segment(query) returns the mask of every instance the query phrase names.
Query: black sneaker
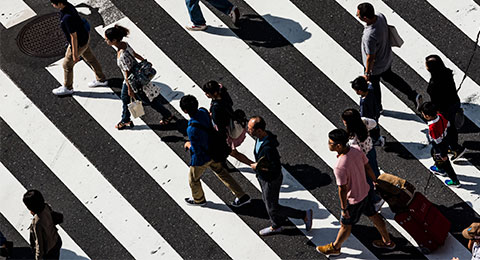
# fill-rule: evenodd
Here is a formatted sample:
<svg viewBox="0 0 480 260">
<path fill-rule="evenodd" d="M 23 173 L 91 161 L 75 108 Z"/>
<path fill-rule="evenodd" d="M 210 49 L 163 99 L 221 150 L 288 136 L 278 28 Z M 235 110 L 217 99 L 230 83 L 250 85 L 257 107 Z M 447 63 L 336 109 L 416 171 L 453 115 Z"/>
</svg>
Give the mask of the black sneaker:
<svg viewBox="0 0 480 260">
<path fill-rule="evenodd" d="M 240 198 L 235 198 L 235 200 L 230 204 L 234 207 L 240 207 L 251 202 L 251 199 L 249 195 L 247 194 L 246 194 Z"/>
<path fill-rule="evenodd" d="M 199 202 L 195 202 L 193 198 L 189 197 L 191 198 L 185 198 L 185 200 L 188 205 L 195 206 L 202 206 L 206 205 L 206 200 L 204 199 L 203 201 Z"/>
<path fill-rule="evenodd" d="M 466 151 L 466 148 L 462 147 L 460 149 L 456 151 L 452 151 L 453 155 L 451 158 L 452 163 L 454 161 L 455 161 L 464 155 Z"/>
</svg>

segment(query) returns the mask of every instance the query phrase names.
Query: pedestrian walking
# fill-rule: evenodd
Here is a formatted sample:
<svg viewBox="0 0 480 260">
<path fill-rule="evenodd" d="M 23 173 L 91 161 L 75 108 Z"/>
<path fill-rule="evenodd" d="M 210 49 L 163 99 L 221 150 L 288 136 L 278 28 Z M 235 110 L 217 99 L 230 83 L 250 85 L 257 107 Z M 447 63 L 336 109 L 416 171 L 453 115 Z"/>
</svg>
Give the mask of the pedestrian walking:
<svg viewBox="0 0 480 260">
<path fill-rule="evenodd" d="M 202 86 L 202 89 L 208 98 L 212 99 L 210 107 L 210 111 L 213 122 L 222 139 L 226 141 L 228 146 L 232 148 L 231 156 L 248 165 L 252 164 L 253 162 L 235 148 L 242 144 L 246 136 L 246 119 L 242 118 L 240 119 L 236 118 L 235 112 L 233 109 L 233 101 L 228 93 L 227 88 L 215 81 L 210 81 Z M 244 129 L 240 136 L 234 139 L 229 134 L 230 129 L 232 126 L 231 122 L 235 120 L 241 120 L 240 124 L 243 124 Z"/>
<path fill-rule="evenodd" d="M 214 131 L 208 111 L 204 108 L 198 108 L 198 101 L 193 95 L 184 95 L 180 101 L 180 106 L 182 110 L 190 116 L 187 129 L 187 133 L 189 140 L 184 145 L 185 150 L 190 150 L 191 156 L 189 175 L 189 183 L 192 193 L 192 197 L 184 199 L 188 205 L 198 205 L 203 206 L 207 203 L 201 184 L 200 179 L 207 168 L 211 168 L 216 175 L 232 192 L 236 197 L 231 205 L 235 207 L 240 207 L 252 201 L 249 195 L 245 193 L 241 187 L 229 173 L 223 162 L 213 160 L 208 146 L 213 144 L 210 139 L 212 136 L 209 132 Z"/>
<path fill-rule="evenodd" d="M 445 181 L 446 186 L 460 187 L 460 183 L 447 155 L 448 150 L 450 146 L 448 141 L 449 135 L 448 130 L 451 123 L 441 114 L 437 112 L 437 109 L 433 103 L 429 102 L 426 102 L 421 105 L 420 110 L 423 116 L 428 122 L 428 136 L 433 149 L 431 151 L 435 164 L 429 168 L 431 172 L 442 176 L 448 175 L 450 179 Z"/>
<path fill-rule="evenodd" d="M 389 31 L 387 22 L 385 16 L 380 13 L 375 14 L 374 7 L 369 3 L 360 3 L 357 8 L 357 16 L 361 21 L 366 23 L 362 36 L 361 47 L 362 57 L 364 68 L 364 76 L 366 80 L 371 82 L 373 87 L 376 100 L 378 106 L 381 112 L 383 108 L 381 98 L 380 79 L 382 79 L 406 95 L 415 105 L 416 110 L 422 102 L 422 96 L 415 91 L 399 76 L 391 70 L 392 62 L 392 52 L 389 37 Z"/>
<path fill-rule="evenodd" d="M 370 83 L 369 85 L 367 81 L 364 77 L 360 76 L 351 82 L 351 85 L 354 90 L 360 97 L 360 102 L 359 111 L 361 117 L 369 118 L 375 120 L 376 126 L 371 129 L 369 129 L 369 133 L 375 145 L 384 147 L 386 138 L 384 136 L 380 136 L 380 128 L 378 123 L 380 115 L 380 110 L 375 99 L 374 89 Z"/>
<path fill-rule="evenodd" d="M 266 122 L 261 116 L 253 116 L 248 123 L 248 132 L 252 137 L 256 139 L 254 150 L 254 154 L 256 163 L 251 164 L 252 169 L 256 171 L 256 175 L 262 190 L 262 198 L 264 202 L 272 225 L 259 231 L 259 234 L 263 236 L 280 233 L 284 230 L 283 226 L 289 217 L 304 220 L 306 231 L 310 231 L 312 226 L 313 212 L 312 208 L 306 211 L 300 210 L 285 206 L 279 204 L 279 195 L 283 177 L 281 170 L 280 156 L 277 149 L 279 143 L 276 136 L 271 132 L 266 130 Z"/>
<path fill-rule="evenodd" d="M 89 45 L 90 41 L 89 32 L 89 26 L 87 21 L 81 18 L 73 5 L 66 0 L 51 0 L 52 6 L 60 11 L 60 26 L 69 44 L 66 51 L 63 63 L 64 75 L 64 81 L 63 85 L 52 90 L 53 94 L 58 96 L 69 95 L 73 94 L 73 76 L 74 78 L 73 69 L 75 64 L 80 61 L 80 57 L 92 68 L 96 76 L 96 80 L 88 84 L 88 87 L 108 86 L 108 83 L 100 65 L 93 53 Z"/>
<path fill-rule="evenodd" d="M 35 260 L 46 259 L 59 259 L 61 246 L 62 246 L 62 241 L 58 233 L 54 219 L 52 215 L 52 210 L 49 205 L 45 203 L 43 195 L 37 190 L 28 190 L 23 197 L 23 201 L 27 208 L 33 216 L 32 222 L 29 228 L 30 230 L 30 243 L 35 255 Z"/>
<path fill-rule="evenodd" d="M 350 235 L 352 226 L 358 222 L 363 213 L 372 221 L 382 238 L 381 240 L 373 240 L 372 246 L 379 248 L 384 248 L 392 250 L 395 248 L 395 243 L 391 240 L 384 221 L 374 209 L 374 206 L 368 195 L 369 191 L 369 186 L 366 180 L 367 173 L 375 185 L 376 178 L 372 170 L 364 153 L 357 147 L 348 145 L 349 135 L 344 129 L 335 129 L 330 132 L 328 142 L 329 150 L 337 153 L 338 161 L 334 169 L 334 173 L 338 187 L 341 210 L 341 216 L 340 220 L 341 226 L 335 241 L 326 245 L 316 247 L 317 251 L 327 256 L 340 254 L 342 245 Z"/>
<path fill-rule="evenodd" d="M 352 109 L 346 109 L 342 114 L 342 119 L 349 137 L 349 144 L 350 146 L 354 145 L 359 147 L 363 153 L 367 156 L 369 165 L 370 165 L 377 179 L 380 174 L 378 166 L 376 151 L 371 137 L 369 136 L 368 131 L 376 126 L 375 120 L 369 118 L 365 118 L 360 117 L 358 110 Z M 384 202 L 382 198 L 381 198 L 376 194 L 374 189 L 373 180 L 367 176 L 367 181 L 370 187 L 369 195 L 372 202 L 374 203 L 375 209 L 378 212 L 381 206 Z"/>
<path fill-rule="evenodd" d="M 119 25 L 115 25 L 114 27 L 110 28 L 105 31 L 105 42 L 110 46 L 116 47 L 117 51 L 117 64 L 124 76 L 123 86 L 121 91 L 122 111 L 121 121 L 115 126 L 118 130 L 135 127 L 130 117 L 131 115 L 128 106 L 132 99 L 139 99 L 144 103 L 149 104 L 153 109 L 162 114 L 163 118 L 159 123 L 161 125 L 167 125 L 174 118 L 171 112 L 163 106 L 159 97 L 160 93 L 159 89 L 151 83 L 144 85 L 142 89 L 135 93 L 128 79 L 132 69 L 138 63 L 136 59 L 143 60 L 145 59 L 134 51 L 128 43 L 122 40 L 130 33 L 128 29 Z"/>
<path fill-rule="evenodd" d="M 455 84 L 452 69 L 446 68 L 441 58 L 437 55 L 430 55 L 426 57 L 426 69 L 430 72 L 431 76 L 427 89 L 427 93 L 429 94 L 431 101 L 442 115 L 451 123 L 448 129 L 449 140 L 449 144 L 451 148 L 451 152 L 453 153 L 451 160 L 455 161 L 464 155 L 466 149 L 458 144 L 458 132 L 454 123 L 456 114 L 459 109 L 461 104 L 460 101 Z"/>
<path fill-rule="evenodd" d="M 193 31 L 202 31 L 207 29 L 207 25 L 200 8 L 199 0 L 186 0 L 186 3 L 191 22 L 194 24 L 186 27 L 187 29 Z M 231 17 L 233 23 L 236 25 L 240 17 L 240 12 L 237 6 L 235 6 L 227 0 L 207 0 L 211 5 L 221 12 Z"/>
</svg>

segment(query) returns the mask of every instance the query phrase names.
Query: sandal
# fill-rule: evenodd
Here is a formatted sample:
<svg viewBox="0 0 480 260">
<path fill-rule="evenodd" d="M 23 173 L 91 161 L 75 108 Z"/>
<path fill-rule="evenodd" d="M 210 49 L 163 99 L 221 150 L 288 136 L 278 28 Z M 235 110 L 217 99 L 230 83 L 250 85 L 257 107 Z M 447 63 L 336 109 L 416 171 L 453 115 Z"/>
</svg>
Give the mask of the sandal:
<svg viewBox="0 0 480 260">
<path fill-rule="evenodd" d="M 175 119 L 175 118 L 173 115 L 165 119 L 160 120 L 159 123 L 161 125 L 168 125 L 171 121 Z"/>
<path fill-rule="evenodd" d="M 120 122 L 115 125 L 115 128 L 119 129 L 117 130 L 122 130 L 128 127 L 129 128 L 133 128 L 134 126 L 133 122 L 131 121 L 127 122 Z"/>
</svg>

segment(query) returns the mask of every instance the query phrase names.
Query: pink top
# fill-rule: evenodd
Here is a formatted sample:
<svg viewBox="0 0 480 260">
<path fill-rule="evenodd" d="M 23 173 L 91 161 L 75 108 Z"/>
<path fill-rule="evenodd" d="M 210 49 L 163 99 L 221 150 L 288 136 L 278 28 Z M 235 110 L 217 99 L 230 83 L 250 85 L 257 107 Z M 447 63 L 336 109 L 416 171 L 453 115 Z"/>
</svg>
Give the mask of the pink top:
<svg viewBox="0 0 480 260">
<path fill-rule="evenodd" d="M 352 205 L 361 202 L 368 194 L 370 187 L 366 180 L 365 164 L 367 164 L 368 160 L 364 153 L 360 150 L 358 146 L 353 145 L 350 148 L 349 152 L 345 154 L 337 157 L 339 158 L 337 164 L 334 169 L 334 172 L 336 179 L 337 186 L 346 185 L 348 191 L 347 196 L 348 204 Z"/>
</svg>

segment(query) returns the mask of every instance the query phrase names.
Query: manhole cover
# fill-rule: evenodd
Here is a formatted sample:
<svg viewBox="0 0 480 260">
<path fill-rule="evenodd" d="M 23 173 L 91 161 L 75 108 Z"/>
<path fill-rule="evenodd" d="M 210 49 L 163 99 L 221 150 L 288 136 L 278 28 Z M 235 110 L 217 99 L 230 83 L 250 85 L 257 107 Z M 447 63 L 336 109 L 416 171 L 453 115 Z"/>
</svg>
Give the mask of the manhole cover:
<svg viewBox="0 0 480 260">
<path fill-rule="evenodd" d="M 67 42 L 63 32 L 60 27 L 60 13 L 50 13 L 52 14 L 43 15 L 38 17 L 24 26 L 17 37 L 17 44 L 22 52 L 28 55 L 38 57 L 52 57 L 63 56 L 66 50 L 66 46 Z"/>
</svg>

